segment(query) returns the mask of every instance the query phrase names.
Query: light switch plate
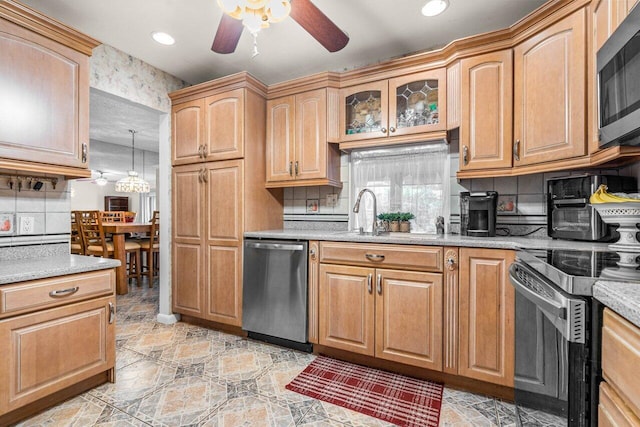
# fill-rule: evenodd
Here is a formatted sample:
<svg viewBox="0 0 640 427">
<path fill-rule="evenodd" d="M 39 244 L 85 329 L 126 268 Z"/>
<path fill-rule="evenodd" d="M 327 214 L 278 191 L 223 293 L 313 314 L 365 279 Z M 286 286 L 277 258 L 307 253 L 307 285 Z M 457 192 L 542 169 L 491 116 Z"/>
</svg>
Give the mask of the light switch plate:
<svg viewBox="0 0 640 427">
<path fill-rule="evenodd" d="M 327 194 L 326 197 L 326 203 L 327 207 L 333 207 L 337 206 L 337 194 Z"/>
</svg>

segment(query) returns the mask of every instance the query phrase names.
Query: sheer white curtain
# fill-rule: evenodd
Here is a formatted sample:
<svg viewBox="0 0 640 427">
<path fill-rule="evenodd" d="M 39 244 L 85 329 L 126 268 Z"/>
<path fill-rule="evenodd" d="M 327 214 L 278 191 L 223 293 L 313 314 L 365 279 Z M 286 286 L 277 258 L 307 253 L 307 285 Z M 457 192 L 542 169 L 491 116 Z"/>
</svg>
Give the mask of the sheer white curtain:
<svg viewBox="0 0 640 427">
<path fill-rule="evenodd" d="M 411 212 L 416 216 L 412 223 L 412 232 L 435 233 L 435 221 L 438 216 L 449 217 L 449 170 L 448 147 L 445 142 L 354 151 L 351 154 L 351 200 L 355 203 L 355 199 L 362 188 L 368 188 L 376 194 L 377 204 L 377 213 L 402 212 Z M 350 229 L 355 230 L 362 226 L 366 231 L 371 229 L 373 213 L 373 205 L 371 195 L 365 194 L 362 199 L 359 214 L 350 213 Z"/>
</svg>

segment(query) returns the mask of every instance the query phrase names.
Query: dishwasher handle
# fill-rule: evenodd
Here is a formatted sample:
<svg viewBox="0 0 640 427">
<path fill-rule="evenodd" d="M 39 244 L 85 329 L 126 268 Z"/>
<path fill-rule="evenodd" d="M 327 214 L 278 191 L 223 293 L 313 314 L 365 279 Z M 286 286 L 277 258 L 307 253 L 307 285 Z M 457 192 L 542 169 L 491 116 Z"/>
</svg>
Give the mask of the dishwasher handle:
<svg viewBox="0 0 640 427">
<path fill-rule="evenodd" d="M 247 242 L 246 246 L 250 248 L 272 250 L 295 251 L 303 251 L 305 246 L 301 244 L 279 243 L 269 243 L 251 242 Z"/>
</svg>

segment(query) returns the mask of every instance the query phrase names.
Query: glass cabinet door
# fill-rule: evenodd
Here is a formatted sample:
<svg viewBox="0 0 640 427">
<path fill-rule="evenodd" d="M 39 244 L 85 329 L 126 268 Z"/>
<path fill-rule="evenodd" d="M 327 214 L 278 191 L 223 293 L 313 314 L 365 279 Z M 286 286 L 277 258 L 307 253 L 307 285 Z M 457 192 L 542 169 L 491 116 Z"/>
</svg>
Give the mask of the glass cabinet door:
<svg viewBox="0 0 640 427">
<path fill-rule="evenodd" d="M 442 130 L 446 130 L 446 69 L 436 70 L 397 78 L 389 80 L 389 88 L 392 97 L 389 108 L 389 136 Z"/>
<path fill-rule="evenodd" d="M 386 137 L 388 133 L 387 125 L 388 121 L 388 92 L 387 81 L 384 81 L 347 88 L 341 91 L 341 117 L 343 134 L 341 139 L 345 141 Z"/>
</svg>

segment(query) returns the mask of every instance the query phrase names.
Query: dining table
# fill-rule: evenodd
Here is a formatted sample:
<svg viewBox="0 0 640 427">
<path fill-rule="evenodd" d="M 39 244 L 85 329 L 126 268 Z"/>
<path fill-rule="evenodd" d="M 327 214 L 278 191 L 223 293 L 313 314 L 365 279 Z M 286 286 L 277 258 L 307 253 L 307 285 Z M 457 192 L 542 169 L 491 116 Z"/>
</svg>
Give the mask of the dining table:
<svg viewBox="0 0 640 427">
<path fill-rule="evenodd" d="M 125 238 L 128 233 L 143 233 L 150 234 L 151 230 L 151 223 L 125 222 L 102 222 L 102 226 L 105 233 L 112 235 L 114 249 L 114 253 L 113 257 L 121 262 L 120 266 L 116 268 L 116 294 L 121 295 L 128 294 L 127 268 L 125 246 Z"/>
</svg>

